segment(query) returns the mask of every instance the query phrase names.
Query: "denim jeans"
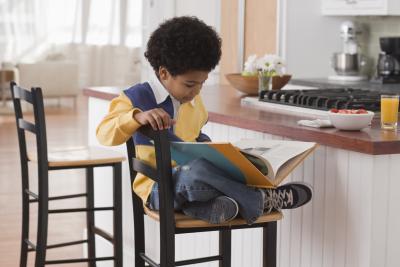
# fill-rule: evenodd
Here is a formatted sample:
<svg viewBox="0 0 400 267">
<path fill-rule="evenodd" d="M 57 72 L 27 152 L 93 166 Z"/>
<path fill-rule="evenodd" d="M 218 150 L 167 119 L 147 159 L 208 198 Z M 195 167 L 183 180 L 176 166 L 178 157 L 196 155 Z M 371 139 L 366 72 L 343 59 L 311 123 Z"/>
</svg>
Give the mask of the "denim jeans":
<svg viewBox="0 0 400 267">
<path fill-rule="evenodd" d="M 185 165 L 180 166 L 173 168 L 174 196 L 174 209 L 178 211 L 182 211 L 186 214 L 192 213 L 197 207 L 209 205 L 209 201 L 219 196 L 224 195 L 236 200 L 239 206 L 239 213 L 246 221 L 249 224 L 253 223 L 258 217 L 262 215 L 264 210 L 263 197 L 260 190 L 235 181 L 228 178 L 224 172 L 205 159 L 201 158 L 190 161 Z M 149 207 L 154 210 L 159 210 L 159 201 L 158 184 L 156 183 L 153 187 L 148 203 Z"/>
</svg>

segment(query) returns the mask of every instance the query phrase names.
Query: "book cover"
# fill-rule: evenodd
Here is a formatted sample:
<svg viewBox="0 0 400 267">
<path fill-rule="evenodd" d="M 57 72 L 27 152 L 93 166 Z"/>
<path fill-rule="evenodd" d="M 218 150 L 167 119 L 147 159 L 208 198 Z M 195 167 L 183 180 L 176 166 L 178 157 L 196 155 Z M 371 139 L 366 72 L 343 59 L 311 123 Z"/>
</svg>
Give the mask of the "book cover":
<svg viewBox="0 0 400 267">
<path fill-rule="evenodd" d="M 250 186 L 267 188 L 276 186 L 299 164 L 314 150 L 317 144 L 309 142 L 300 142 L 304 146 L 297 146 L 298 150 L 285 154 L 281 152 L 286 148 L 293 147 L 294 143 L 290 143 L 292 141 L 279 141 L 280 143 L 273 142 L 272 144 L 265 140 L 246 140 L 238 143 L 239 147 L 230 143 L 219 143 L 207 142 L 203 143 L 187 142 L 171 142 L 171 157 L 179 165 L 183 165 L 192 160 L 203 157 L 227 173 L 230 178 L 238 182 L 245 183 Z M 273 152 L 273 150 L 280 152 L 276 157 L 270 157 L 270 161 L 269 159 L 256 151 L 268 151 Z M 287 145 L 283 142 L 288 142 L 292 146 Z"/>
</svg>

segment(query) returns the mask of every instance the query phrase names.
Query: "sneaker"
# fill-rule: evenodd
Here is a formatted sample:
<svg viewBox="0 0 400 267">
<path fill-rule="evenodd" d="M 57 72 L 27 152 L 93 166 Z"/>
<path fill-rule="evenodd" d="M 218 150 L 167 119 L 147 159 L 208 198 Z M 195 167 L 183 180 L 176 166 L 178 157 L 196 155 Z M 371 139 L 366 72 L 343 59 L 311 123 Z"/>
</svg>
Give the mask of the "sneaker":
<svg viewBox="0 0 400 267">
<path fill-rule="evenodd" d="M 274 210 L 280 211 L 282 209 L 292 209 L 297 208 L 304 205 L 310 201 L 312 197 L 312 187 L 304 183 L 297 182 L 289 183 L 273 189 L 261 189 L 264 197 L 264 210 L 268 213 Z"/>
<path fill-rule="evenodd" d="M 183 213 L 188 216 L 206 221 L 212 224 L 219 224 L 231 221 L 236 217 L 239 211 L 239 207 L 236 201 L 230 197 L 224 196 L 220 196 L 206 202 L 189 202 L 186 206 L 182 208 Z"/>
</svg>

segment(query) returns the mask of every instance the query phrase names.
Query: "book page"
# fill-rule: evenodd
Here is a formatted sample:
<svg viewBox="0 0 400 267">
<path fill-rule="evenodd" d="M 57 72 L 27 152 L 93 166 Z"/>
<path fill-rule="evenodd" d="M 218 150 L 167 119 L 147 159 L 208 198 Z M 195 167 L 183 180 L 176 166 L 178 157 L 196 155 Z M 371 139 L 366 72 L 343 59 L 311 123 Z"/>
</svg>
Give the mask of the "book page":
<svg viewBox="0 0 400 267">
<path fill-rule="evenodd" d="M 275 176 L 278 172 L 281 167 L 288 161 L 293 158 L 314 147 L 317 143 L 311 142 L 291 141 L 269 140 L 256 140 L 244 139 L 234 144 L 234 145 L 246 152 L 254 155 L 258 155 L 268 161 L 272 168 L 273 174 L 274 172 L 274 177 L 271 177 L 273 175 L 269 175 L 271 178 L 275 178 Z"/>
</svg>

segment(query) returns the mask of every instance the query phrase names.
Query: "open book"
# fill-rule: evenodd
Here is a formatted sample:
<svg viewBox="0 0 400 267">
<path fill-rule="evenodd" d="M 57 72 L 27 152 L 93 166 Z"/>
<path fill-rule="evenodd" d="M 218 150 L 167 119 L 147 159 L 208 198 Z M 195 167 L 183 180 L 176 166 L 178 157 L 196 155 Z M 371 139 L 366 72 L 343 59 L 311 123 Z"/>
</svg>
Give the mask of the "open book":
<svg viewBox="0 0 400 267">
<path fill-rule="evenodd" d="M 244 183 L 250 186 L 261 187 L 274 187 L 280 184 L 293 170 L 297 166 L 318 146 L 313 142 L 290 141 L 270 140 L 242 140 L 234 144 L 229 143 L 199 142 L 171 142 L 171 157 L 179 165 L 183 165 L 192 160 L 198 158 L 205 158 L 219 168 L 225 171 L 231 179 Z"/>
</svg>

